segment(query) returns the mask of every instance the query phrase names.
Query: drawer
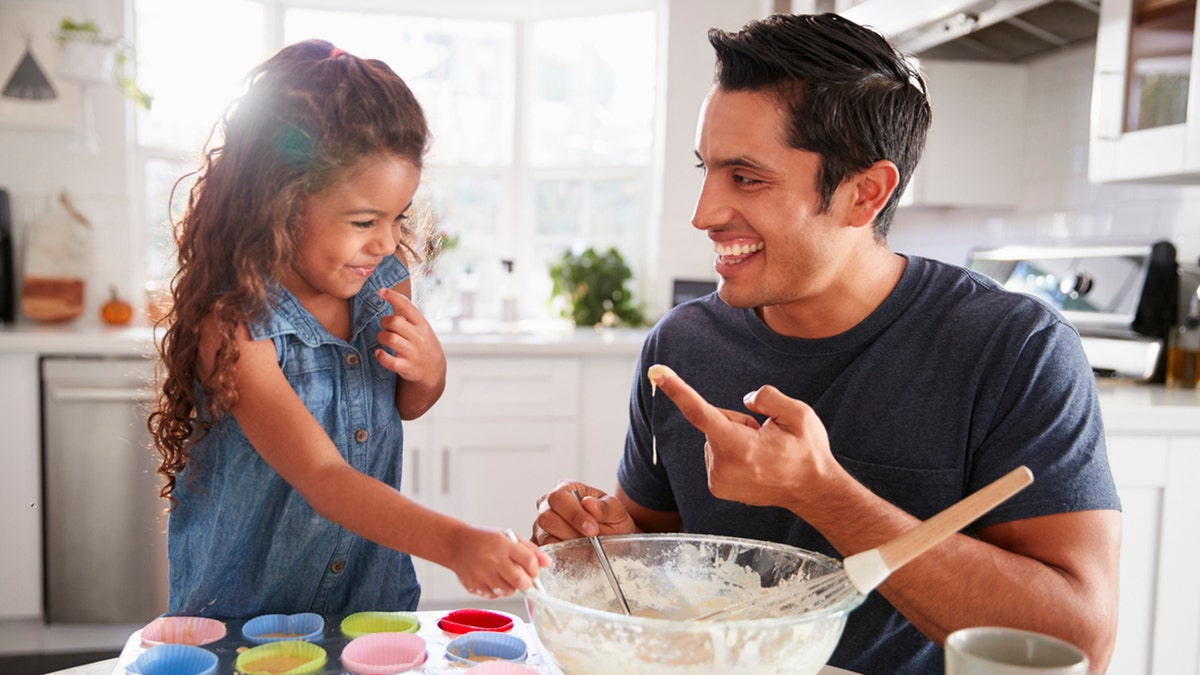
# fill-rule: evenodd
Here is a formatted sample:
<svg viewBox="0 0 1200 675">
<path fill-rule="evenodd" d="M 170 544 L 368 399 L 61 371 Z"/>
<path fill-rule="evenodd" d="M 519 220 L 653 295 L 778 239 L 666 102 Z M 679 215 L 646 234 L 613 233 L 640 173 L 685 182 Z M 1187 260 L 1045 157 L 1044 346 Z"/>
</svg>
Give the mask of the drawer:
<svg viewBox="0 0 1200 675">
<path fill-rule="evenodd" d="M 463 356 L 448 358 L 446 391 L 431 412 L 438 418 L 450 416 L 475 418 L 506 417 L 536 418 L 541 417 L 576 417 L 579 413 L 581 359 L 569 357 L 486 357 Z"/>
</svg>

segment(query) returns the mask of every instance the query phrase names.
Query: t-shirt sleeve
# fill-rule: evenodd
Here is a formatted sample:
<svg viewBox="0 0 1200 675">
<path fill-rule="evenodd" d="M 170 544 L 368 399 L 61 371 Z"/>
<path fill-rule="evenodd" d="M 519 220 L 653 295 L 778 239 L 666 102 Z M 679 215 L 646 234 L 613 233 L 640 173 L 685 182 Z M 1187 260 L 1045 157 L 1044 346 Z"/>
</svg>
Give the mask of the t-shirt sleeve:
<svg viewBox="0 0 1200 675">
<path fill-rule="evenodd" d="M 969 492 L 974 492 L 1015 466 L 1024 464 L 1032 470 L 1035 482 L 1016 496 L 998 507 L 975 524 L 976 528 L 1002 522 L 1057 513 L 1121 508 L 1109 467 L 1095 379 L 1075 330 L 1061 321 L 1053 322 L 1032 333 L 1025 341 L 1002 390 L 984 443 L 976 449 L 966 480 Z"/>
</svg>

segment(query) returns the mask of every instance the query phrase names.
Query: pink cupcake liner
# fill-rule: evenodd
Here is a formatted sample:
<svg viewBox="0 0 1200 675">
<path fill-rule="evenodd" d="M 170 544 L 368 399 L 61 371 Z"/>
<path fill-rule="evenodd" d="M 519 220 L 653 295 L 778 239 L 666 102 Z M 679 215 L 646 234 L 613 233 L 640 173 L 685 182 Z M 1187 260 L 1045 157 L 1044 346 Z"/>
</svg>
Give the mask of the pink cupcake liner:
<svg viewBox="0 0 1200 675">
<path fill-rule="evenodd" d="M 169 616 L 155 619 L 143 628 L 141 634 L 141 644 L 146 647 L 168 644 L 177 644 L 198 646 L 218 641 L 226 635 L 226 628 L 223 622 L 208 618 L 189 616 Z"/>
<path fill-rule="evenodd" d="M 341 655 L 342 665 L 353 672 L 361 673 L 400 672 L 413 669 L 422 664 L 427 658 L 426 641 L 418 635 L 398 632 L 383 632 L 370 634 L 355 638 L 349 642 L 343 650 Z"/>
</svg>

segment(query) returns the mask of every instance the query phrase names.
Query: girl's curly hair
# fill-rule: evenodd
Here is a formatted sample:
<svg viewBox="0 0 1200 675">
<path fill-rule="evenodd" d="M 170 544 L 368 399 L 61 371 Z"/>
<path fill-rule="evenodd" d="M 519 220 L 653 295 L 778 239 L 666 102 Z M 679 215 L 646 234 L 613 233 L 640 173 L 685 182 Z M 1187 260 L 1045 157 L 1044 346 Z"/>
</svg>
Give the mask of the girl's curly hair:
<svg viewBox="0 0 1200 675">
<path fill-rule="evenodd" d="M 227 109 L 211 134 L 199 169 L 181 178 L 174 190 L 194 175 L 185 213 L 173 226 L 178 270 L 171 279 L 172 307 L 158 324 L 165 328 L 157 342 L 160 388 L 148 424 L 165 482 L 160 494 L 172 502 L 177 476 L 195 461 L 189 450 L 237 404 L 235 328 L 262 315 L 271 289 L 291 263 L 296 250 L 305 200 L 331 185 L 343 172 L 367 156 L 401 157 L 420 169 L 431 138 L 421 106 L 403 80 L 381 61 L 358 58 L 318 39 L 286 46 L 248 74 L 246 92 Z M 220 338 L 211 375 L 200 383 L 197 371 L 201 322 L 211 314 Z M 412 257 L 420 233 L 409 228 L 402 244 Z"/>
</svg>

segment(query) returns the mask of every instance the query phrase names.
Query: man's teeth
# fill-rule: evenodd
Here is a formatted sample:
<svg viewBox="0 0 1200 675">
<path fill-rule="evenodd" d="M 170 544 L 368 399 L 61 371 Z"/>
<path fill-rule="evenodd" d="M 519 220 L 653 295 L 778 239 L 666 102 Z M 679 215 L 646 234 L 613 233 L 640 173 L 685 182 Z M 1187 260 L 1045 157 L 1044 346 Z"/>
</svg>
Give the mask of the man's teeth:
<svg viewBox="0 0 1200 675">
<path fill-rule="evenodd" d="M 715 250 L 716 254 L 722 256 L 734 256 L 745 255 L 762 250 L 765 246 L 765 242 L 761 241 L 752 244 L 737 244 L 729 245 L 715 244 Z"/>
</svg>

